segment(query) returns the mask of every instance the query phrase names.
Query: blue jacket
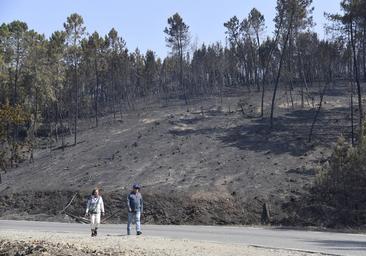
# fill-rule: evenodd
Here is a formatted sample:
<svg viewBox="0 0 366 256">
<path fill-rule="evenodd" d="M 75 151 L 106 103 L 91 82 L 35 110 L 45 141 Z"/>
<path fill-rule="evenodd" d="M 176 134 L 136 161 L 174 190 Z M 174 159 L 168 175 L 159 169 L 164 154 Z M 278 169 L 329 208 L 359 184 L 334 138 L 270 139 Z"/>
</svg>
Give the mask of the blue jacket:
<svg viewBox="0 0 366 256">
<path fill-rule="evenodd" d="M 134 212 L 143 212 L 143 200 L 142 196 L 139 192 L 135 193 L 133 191 L 131 192 L 130 192 L 127 198 L 127 203 L 128 209 L 131 209 L 133 213 Z"/>
</svg>

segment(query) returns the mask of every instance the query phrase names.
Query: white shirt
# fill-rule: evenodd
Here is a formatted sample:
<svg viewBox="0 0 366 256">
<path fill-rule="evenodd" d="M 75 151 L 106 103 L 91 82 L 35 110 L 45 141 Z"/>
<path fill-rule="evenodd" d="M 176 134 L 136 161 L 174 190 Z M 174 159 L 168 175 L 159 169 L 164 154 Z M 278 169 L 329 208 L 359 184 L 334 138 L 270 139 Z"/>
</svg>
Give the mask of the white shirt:
<svg viewBox="0 0 366 256">
<path fill-rule="evenodd" d="M 87 204 L 86 213 L 90 212 L 88 211 L 93 211 L 97 213 L 97 214 L 104 213 L 104 205 L 103 200 L 101 196 L 95 197 L 96 196 L 91 196 L 88 201 Z"/>
</svg>

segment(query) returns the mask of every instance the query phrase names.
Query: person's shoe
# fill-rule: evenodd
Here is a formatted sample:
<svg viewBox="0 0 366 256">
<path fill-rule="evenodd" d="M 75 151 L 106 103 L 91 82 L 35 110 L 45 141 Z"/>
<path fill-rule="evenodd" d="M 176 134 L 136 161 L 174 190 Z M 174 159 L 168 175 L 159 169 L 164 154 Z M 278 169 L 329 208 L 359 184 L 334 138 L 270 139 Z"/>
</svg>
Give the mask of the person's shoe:
<svg viewBox="0 0 366 256">
<path fill-rule="evenodd" d="M 143 233 L 141 231 L 137 231 L 137 235 L 141 235 Z"/>
<path fill-rule="evenodd" d="M 91 232 L 91 237 L 94 237 L 95 236 L 94 229 L 92 229 Z"/>
<path fill-rule="evenodd" d="M 94 236 L 97 236 L 97 228 L 95 228 L 94 232 Z"/>
</svg>

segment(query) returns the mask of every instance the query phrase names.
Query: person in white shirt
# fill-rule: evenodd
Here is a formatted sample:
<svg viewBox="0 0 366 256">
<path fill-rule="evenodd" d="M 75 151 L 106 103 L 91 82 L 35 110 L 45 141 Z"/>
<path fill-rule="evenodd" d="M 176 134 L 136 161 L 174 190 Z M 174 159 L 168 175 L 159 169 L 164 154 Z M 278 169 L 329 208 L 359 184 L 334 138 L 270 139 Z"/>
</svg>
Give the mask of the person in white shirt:
<svg viewBox="0 0 366 256">
<path fill-rule="evenodd" d="M 104 205 L 102 197 L 99 195 L 99 191 L 98 189 L 94 189 L 90 198 L 88 199 L 87 204 L 86 211 L 85 215 L 88 216 L 89 215 L 90 216 L 91 230 L 91 235 L 92 237 L 97 236 L 97 230 L 99 226 L 101 217 L 101 215 L 104 216 Z"/>
</svg>

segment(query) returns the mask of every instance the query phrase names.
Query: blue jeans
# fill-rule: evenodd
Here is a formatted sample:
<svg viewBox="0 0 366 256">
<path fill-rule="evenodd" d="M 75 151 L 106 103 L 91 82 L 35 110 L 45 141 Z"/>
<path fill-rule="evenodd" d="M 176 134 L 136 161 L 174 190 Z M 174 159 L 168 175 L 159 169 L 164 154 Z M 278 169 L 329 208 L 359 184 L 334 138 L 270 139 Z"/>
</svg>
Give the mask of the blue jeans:
<svg viewBox="0 0 366 256">
<path fill-rule="evenodd" d="M 142 231 L 141 230 L 141 225 L 140 221 L 141 213 L 140 211 L 135 211 L 137 212 L 128 212 L 128 217 L 127 230 L 127 234 L 130 235 L 131 233 L 131 225 L 134 221 L 136 225 L 136 232 Z"/>
</svg>

